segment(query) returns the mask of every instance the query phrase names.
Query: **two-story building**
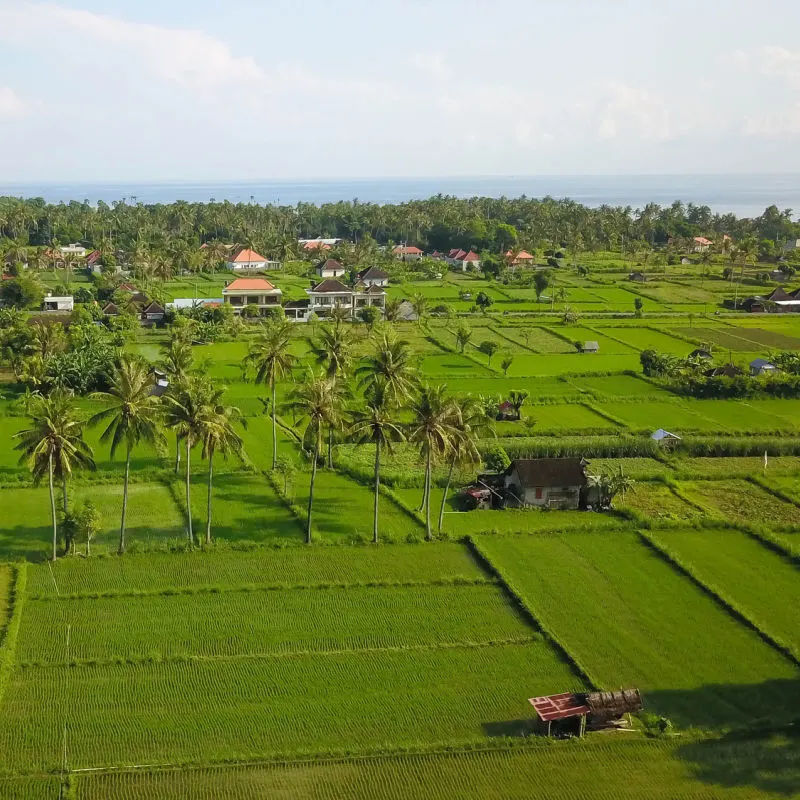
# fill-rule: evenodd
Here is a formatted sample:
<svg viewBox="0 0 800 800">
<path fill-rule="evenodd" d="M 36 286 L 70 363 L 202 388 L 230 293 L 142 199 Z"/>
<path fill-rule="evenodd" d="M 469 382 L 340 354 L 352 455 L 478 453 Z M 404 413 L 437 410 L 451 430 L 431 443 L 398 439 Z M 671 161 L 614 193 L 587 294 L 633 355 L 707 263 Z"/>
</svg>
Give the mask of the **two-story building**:
<svg viewBox="0 0 800 800">
<path fill-rule="evenodd" d="M 343 308 L 348 312 L 348 316 L 353 317 L 358 310 L 367 306 L 375 306 L 383 312 L 385 305 L 385 298 L 386 294 L 382 288 L 374 285 L 352 288 L 336 279 L 325 279 L 306 291 L 309 297 L 308 314 L 313 313 L 320 317 L 330 316 L 334 308 Z"/>
<path fill-rule="evenodd" d="M 392 253 L 395 257 L 400 259 L 403 261 L 416 261 L 422 258 L 424 254 L 422 250 L 415 246 L 399 245 L 393 248 Z"/>
<path fill-rule="evenodd" d="M 281 303 L 282 291 L 264 278 L 237 278 L 225 286 L 222 291 L 223 303 L 231 305 L 235 314 L 241 314 L 242 309 L 249 305 L 257 306 L 261 315 L 265 315 L 269 309 L 280 307 Z"/>
<path fill-rule="evenodd" d="M 376 267 L 372 266 L 358 273 L 358 283 L 368 286 L 386 287 L 389 282 L 389 275 L 384 271 Z"/>
</svg>

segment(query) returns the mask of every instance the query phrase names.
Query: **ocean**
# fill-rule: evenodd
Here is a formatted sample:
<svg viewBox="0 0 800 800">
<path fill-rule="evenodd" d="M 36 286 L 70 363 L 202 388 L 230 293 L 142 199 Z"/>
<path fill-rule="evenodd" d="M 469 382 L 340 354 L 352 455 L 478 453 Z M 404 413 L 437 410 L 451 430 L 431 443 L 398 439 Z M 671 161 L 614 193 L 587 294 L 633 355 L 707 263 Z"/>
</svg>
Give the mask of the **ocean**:
<svg viewBox="0 0 800 800">
<path fill-rule="evenodd" d="M 692 175 L 540 176 L 408 178 L 330 180 L 308 181 L 86 183 L 76 182 L 13 184 L 0 184 L 0 196 L 41 197 L 52 203 L 87 200 L 91 203 L 121 200 L 151 204 L 183 200 L 191 202 L 223 201 L 291 205 L 303 202 L 318 204 L 358 198 L 362 202 L 385 204 L 426 198 L 439 194 L 461 197 L 484 196 L 568 198 L 588 206 L 612 205 L 639 208 L 651 202 L 666 206 L 677 200 L 711 207 L 712 211 L 746 217 L 758 216 L 769 205 L 792 209 L 794 218 L 800 217 L 800 175 Z"/>
</svg>

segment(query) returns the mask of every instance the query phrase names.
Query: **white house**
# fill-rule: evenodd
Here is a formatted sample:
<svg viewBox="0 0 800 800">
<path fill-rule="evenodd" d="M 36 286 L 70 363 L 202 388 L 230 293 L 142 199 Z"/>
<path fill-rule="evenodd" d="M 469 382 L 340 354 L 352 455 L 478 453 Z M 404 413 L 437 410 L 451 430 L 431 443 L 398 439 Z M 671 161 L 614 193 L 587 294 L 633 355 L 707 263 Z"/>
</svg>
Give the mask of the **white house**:
<svg viewBox="0 0 800 800">
<path fill-rule="evenodd" d="M 388 285 L 389 281 L 389 275 L 384 271 L 372 266 L 358 273 L 358 281 L 365 286 L 373 286 L 384 287 Z"/>
<path fill-rule="evenodd" d="M 537 459 L 515 459 L 502 475 L 502 480 L 506 506 L 526 506 L 575 509 L 581 507 L 582 495 L 588 485 L 585 460 L 578 458 L 541 458 Z"/>
<path fill-rule="evenodd" d="M 662 428 L 658 428 L 651 436 L 651 439 L 655 441 L 659 446 L 665 449 L 671 449 L 676 446 L 681 440 L 682 438 Z"/>
<path fill-rule="evenodd" d="M 235 314 L 241 314 L 242 309 L 249 305 L 257 306 L 261 315 L 265 315 L 269 309 L 280 308 L 281 303 L 282 291 L 264 278 L 237 278 L 223 288 L 223 302 L 232 306 Z"/>
<path fill-rule="evenodd" d="M 752 376 L 759 376 L 769 374 L 777 370 L 776 366 L 767 360 L 762 358 L 757 358 L 750 362 L 750 371 Z"/>
<path fill-rule="evenodd" d="M 65 256 L 72 256 L 82 258 L 86 255 L 87 249 L 78 243 L 72 243 L 68 245 L 59 247 L 61 254 Z"/>
<path fill-rule="evenodd" d="M 254 271 L 270 269 L 282 269 L 282 263 L 278 261 L 271 261 L 251 249 L 245 248 L 241 248 L 230 261 L 226 262 L 226 267 L 234 271 Z"/>
<path fill-rule="evenodd" d="M 329 316 L 333 309 L 338 307 L 346 309 L 350 317 L 354 317 L 358 310 L 367 306 L 376 306 L 383 312 L 385 305 L 385 299 L 386 293 L 379 286 L 371 286 L 352 288 L 335 279 L 326 279 L 306 291 L 309 297 L 308 313 L 314 313 L 320 317 Z"/>
<path fill-rule="evenodd" d="M 341 263 L 334 259 L 327 259 L 327 260 L 318 264 L 315 270 L 318 276 L 324 279 L 327 278 L 338 278 L 345 275 L 346 269 Z"/>
<path fill-rule="evenodd" d="M 55 296 L 48 294 L 44 299 L 42 306 L 42 310 L 46 312 L 72 312 L 74 309 L 74 300 L 73 296 Z"/>
<path fill-rule="evenodd" d="M 706 252 L 713 243 L 712 241 L 704 237 L 693 237 L 693 243 L 692 248 L 693 252 Z"/>
<path fill-rule="evenodd" d="M 457 251 L 451 251 L 446 260 L 449 265 L 454 269 L 466 272 L 468 268 L 478 269 L 481 263 L 479 255 L 472 251 L 455 250 Z"/>
</svg>

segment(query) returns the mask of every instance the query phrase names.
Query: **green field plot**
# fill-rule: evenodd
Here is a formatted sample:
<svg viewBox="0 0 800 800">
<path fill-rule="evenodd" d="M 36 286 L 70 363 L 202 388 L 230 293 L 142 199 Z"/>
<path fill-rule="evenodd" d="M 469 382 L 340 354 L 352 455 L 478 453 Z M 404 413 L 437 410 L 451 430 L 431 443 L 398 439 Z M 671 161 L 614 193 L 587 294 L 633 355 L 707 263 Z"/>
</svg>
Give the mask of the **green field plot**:
<svg viewBox="0 0 800 800">
<path fill-rule="evenodd" d="M 692 348 L 688 343 L 664 333 L 643 326 L 631 327 L 617 327 L 606 326 L 595 328 L 607 337 L 613 337 L 620 340 L 627 345 L 638 350 L 654 349 L 660 352 L 669 353 L 677 355 L 688 355 Z"/>
<path fill-rule="evenodd" d="M 791 431 L 800 424 L 791 420 L 792 404 L 798 401 L 786 401 L 778 400 L 766 401 L 767 405 L 754 405 L 752 401 L 732 399 L 728 400 L 705 400 L 697 401 L 691 406 L 694 410 L 721 427 L 734 431 L 747 433 L 752 432 L 766 433 L 770 432 Z M 800 403 L 795 407 L 800 414 Z M 783 410 L 783 414 L 775 413 Z"/>
<path fill-rule="evenodd" d="M 732 331 L 735 335 L 740 336 L 754 343 L 756 350 L 759 346 L 771 349 L 788 350 L 795 350 L 800 349 L 800 338 L 776 331 L 749 327 Z"/>
<path fill-rule="evenodd" d="M 422 358 L 420 366 L 420 372 L 432 380 L 445 381 L 451 376 L 466 376 L 487 377 L 493 374 L 491 370 L 460 354 L 451 353 L 449 354 L 427 355 Z"/>
<path fill-rule="evenodd" d="M 769 486 L 781 492 L 800 504 L 800 475 L 796 475 L 792 477 L 780 475 L 780 465 L 774 470 L 772 462 L 779 459 L 771 459 L 769 465 L 767 472 L 763 471 L 760 473 Z"/>
<path fill-rule="evenodd" d="M 800 430 L 800 400 L 790 399 L 757 399 L 746 401 L 748 406 L 753 410 L 755 414 L 762 414 L 773 415 L 784 421 L 784 428 L 789 429 Z"/>
<path fill-rule="evenodd" d="M 518 616 L 507 596 L 496 585 L 484 584 L 471 586 L 437 585 L 426 586 L 295 589 L 268 591 L 233 591 L 214 594 L 184 594 L 94 599 L 30 600 L 26 606 L 16 656 L 18 662 L 61 663 L 71 660 L 83 661 L 167 659 L 190 656 L 212 657 L 278 653 L 396 648 L 530 639 L 534 633 Z M 69 650 L 53 645 L 64 637 L 65 623 L 70 626 Z"/>
<path fill-rule="evenodd" d="M 756 457 L 722 457 L 718 458 L 706 457 L 687 458 L 675 459 L 673 465 L 677 474 L 701 478 L 716 475 L 728 477 L 767 476 L 782 475 L 800 473 L 800 457 L 790 456 L 769 457 L 767 469 L 765 473 L 763 456 Z"/>
<path fill-rule="evenodd" d="M 5 630 L 9 615 L 13 578 L 13 573 L 10 567 L 0 563 L 0 646 L 3 643 Z"/>
<path fill-rule="evenodd" d="M 651 480 L 659 476 L 671 473 L 671 468 L 662 462 L 650 457 L 637 457 L 623 458 L 591 458 L 589 461 L 588 474 L 599 474 L 603 472 L 615 472 L 622 471 L 625 475 L 637 480 Z"/>
<path fill-rule="evenodd" d="M 5 725 L 0 730 L 0 747 L 6 766 L 13 769 L 57 769 L 63 763 L 63 725 L 67 718 L 69 767 L 253 758 L 277 753 L 312 752 L 428 742 L 463 742 L 484 740 L 493 731 L 519 731 L 521 716 L 529 718 L 526 697 L 582 687 L 580 681 L 544 639 L 530 643 L 499 646 L 390 650 L 177 662 L 122 664 L 110 666 L 28 668 L 15 672 L 1 706 Z M 81 703 L 66 701 L 67 680 L 81 694 Z"/>
<path fill-rule="evenodd" d="M 761 740 L 701 741 L 683 739 L 670 742 L 604 737 L 590 741 L 486 751 L 410 755 L 365 759 L 233 767 L 201 768 L 156 772 L 138 771 L 76 776 L 78 800 L 176 800 L 221 797 L 231 800 L 301 797 L 317 800 L 348 798 L 355 800 L 439 800 L 443 798 L 525 800 L 552 800 L 555 796 L 585 800 L 703 800 L 720 797 L 730 800 L 760 800 L 789 797 L 793 792 L 795 748 L 778 733 Z"/>
<path fill-rule="evenodd" d="M 44 488 L 1 488 L 4 521 L 0 529 L 0 553 L 7 555 L 27 555 L 36 559 L 47 553 L 52 541 L 52 527 L 48 491 Z M 184 525 L 179 511 L 167 487 L 159 483 L 132 483 L 129 488 L 126 530 L 126 539 L 129 545 L 146 547 L 168 539 L 174 539 L 184 536 Z M 100 531 L 93 540 L 92 549 L 95 554 L 117 551 L 122 499 L 122 485 L 113 483 L 75 484 L 71 489 L 71 501 L 79 503 L 85 499 L 93 501 L 100 515 Z M 79 551 L 85 550 L 85 541 L 75 543 Z M 57 495 L 57 503 L 60 508 L 60 491 Z"/>
<path fill-rule="evenodd" d="M 479 537 L 478 546 L 522 595 L 531 611 L 592 676 L 603 687 L 638 686 L 644 693 L 648 711 L 669 716 L 676 724 L 709 727 L 744 723 L 752 717 L 785 717 L 800 699 L 800 674 L 791 662 L 731 616 L 709 596 L 675 570 L 632 533 L 619 532 L 612 535 L 574 533 L 533 536 Z"/>
<path fill-rule="evenodd" d="M 603 417 L 585 405 L 577 403 L 570 403 L 561 405 L 554 404 L 534 405 L 530 404 L 523 407 L 523 420 L 532 420 L 536 423 L 534 428 L 535 432 L 595 430 L 599 429 L 616 430 L 620 427 Z M 520 423 L 497 423 L 498 436 L 508 435 L 505 431 L 505 426 L 514 425 L 530 434 L 528 427 Z"/>
<path fill-rule="evenodd" d="M 614 340 L 594 330 L 582 327 L 567 327 L 559 328 L 559 333 L 565 336 L 571 341 L 577 341 L 583 343 L 587 341 L 594 341 L 598 342 L 600 348 L 599 353 L 589 354 L 583 354 L 583 357 L 587 360 L 598 355 L 623 355 L 636 354 L 636 359 L 638 363 L 638 353 L 637 349 L 633 347 Z"/>
<path fill-rule="evenodd" d="M 87 564 L 76 559 L 61 559 L 50 567 L 43 565 L 31 566 L 28 571 L 28 592 L 33 596 L 56 597 L 56 585 L 61 595 L 149 592 L 176 590 L 271 586 L 314 586 L 320 584 L 431 582 L 476 581 L 486 576 L 464 545 L 452 543 L 438 543 L 435 547 L 427 544 L 366 546 L 357 548 L 340 547 L 261 549 L 246 553 L 202 552 L 167 554 L 129 554 L 125 556 L 94 560 Z"/>
<path fill-rule="evenodd" d="M 702 512 L 685 501 L 670 490 L 668 486 L 658 482 L 640 482 L 627 492 L 624 499 L 619 496 L 615 501 L 615 505 L 632 509 L 650 520 L 683 520 L 696 519 L 702 516 Z"/>
<path fill-rule="evenodd" d="M 549 376 L 516 378 L 499 376 L 495 377 L 488 377 L 478 369 L 479 374 L 470 377 L 466 376 L 451 377 L 446 380 L 446 384 L 449 391 L 455 394 L 471 394 L 475 396 L 495 396 L 506 397 L 511 390 L 524 390 L 529 392 L 529 403 L 541 398 L 563 398 L 580 396 L 580 390 L 571 384 L 555 376 Z M 539 355 L 532 358 L 545 358 Z"/>
<path fill-rule="evenodd" d="M 708 431 L 713 430 L 725 430 L 727 427 L 702 415 L 702 401 L 694 402 L 674 400 L 670 402 L 662 401 L 649 401 L 638 403 L 630 403 L 610 401 L 602 404 L 603 410 L 620 419 L 633 430 L 652 431 L 662 427 L 679 435 L 686 430 Z"/>
<path fill-rule="evenodd" d="M 631 397 L 672 399 L 673 395 L 665 390 L 641 378 L 626 374 L 604 376 L 583 376 L 570 379 L 570 383 L 576 387 L 603 396 L 632 398 Z"/>
<path fill-rule="evenodd" d="M 707 586 L 716 591 L 760 629 L 786 645 L 800 658 L 800 573 L 796 565 L 778 555 L 747 534 L 734 530 L 702 529 L 683 531 L 661 531 L 654 535 L 655 539 L 684 564 Z"/>
<path fill-rule="evenodd" d="M 756 485 L 744 480 L 689 481 L 681 485 L 687 496 L 731 522 L 755 523 L 762 525 L 783 527 L 788 526 L 800 526 L 800 508 L 784 501 Z"/>
<path fill-rule="evenodd" d="M 675 282 L 659 277 L 655 283 L 650 281 L 640 289 L 647 295 L 655 298 L 661 302 L 672 305 L 693 304 L 716 304 L 719 300 L 719 296 L 707 288 L 692 284 Z"/>
<path fill-rule="evenodd" d="M 574 346 L 570 343 L 552 333 L 548 329 L 541 327 L 535 327 L 513 326 L 509 325 L 500 329 L 503 335 L 526 347 L 530 348 L 540 353 L 570 353 L 574 351 Z"/>
<path fill-rule="evenodd" d="M 681 327 L 669 328 L 679 334 L 703 342 L 708 343 L 715 347 L 726 351 L 730 350 L 736 352 L 749 352 L 760 349 L 757 344 L 745 337 L 746 331 L 742 328 L 741 332 L 732 328 L 713 328 L 705 327 Z"/>
<path fill-rule="evenodd" d="M 14 800 L 50 800 L 61 797 L 62 785 L 60 778 L 53 776 L 46 777 L 0 777 L 0 796 Z"/>
</svg>

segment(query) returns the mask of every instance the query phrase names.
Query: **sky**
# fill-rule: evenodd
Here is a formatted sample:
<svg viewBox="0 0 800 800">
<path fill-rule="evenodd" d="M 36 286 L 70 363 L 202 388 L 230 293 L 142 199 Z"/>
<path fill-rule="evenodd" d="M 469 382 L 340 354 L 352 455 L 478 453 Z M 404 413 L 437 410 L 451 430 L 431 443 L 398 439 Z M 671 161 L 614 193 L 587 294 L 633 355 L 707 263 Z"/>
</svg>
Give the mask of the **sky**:
<svg viewBox="0 0 800 800">
<path fill-rule="evenodd" d="M 0 182 L 71 181 L 266 180 L 494 175 L 800 173 L 800 4 L 782 0 L 557 0 L 81 0 L 48 3 L 0 0 Z"/>
</svg>

